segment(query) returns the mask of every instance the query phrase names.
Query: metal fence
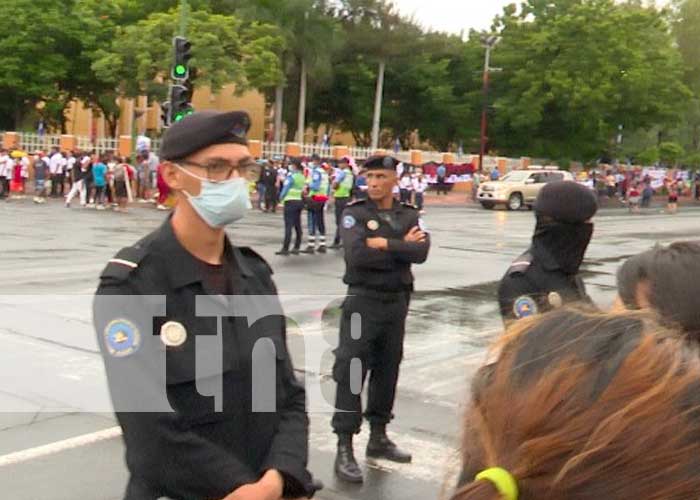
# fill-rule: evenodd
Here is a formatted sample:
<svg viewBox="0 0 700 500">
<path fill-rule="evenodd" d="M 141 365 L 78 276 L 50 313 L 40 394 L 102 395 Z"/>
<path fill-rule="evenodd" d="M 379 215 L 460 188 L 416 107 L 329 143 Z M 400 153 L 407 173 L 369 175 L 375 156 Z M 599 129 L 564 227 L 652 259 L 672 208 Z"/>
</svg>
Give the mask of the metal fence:
<svg viewBox="0 0 700 500">
<path fill-rule="evenodd" d="M 39 150 L 48 151 L 53 147 L 60 147 L 61 135 L 40 135 L 35 133 L 19 132 L 19 146 L 24 150 L 31 153 Z M 90 137 L 84 136 L 76 136 L 78 150 L 87 151 L 93 151 L 98 154 L 119 151 L 119 138 L 101 137 L 94 140 Z M 322 144 L 304 144 L 300 146 L 302 156 L 309 157 L 315 154 L 325 158 L 333 156 L 333 147 Z M 271 158 L 277 156 L 286 156 L 287 143 L 263 142 L 262 149 L 264 158 Z M 374 149 L 366 147 L 351 146 L 347 148 L 349 156 L 357 160 L 363 160 L 373 155 Z M 441 163 L 443 159 L 443 152 L 422 151 L 422 163 L 430 162 Z M 411 163 L 411 151 L 388 152 L 402 162 Z M 484 169 L 489 170 L 497 167 L 499 158 L 491 156 L 484 156 Z M 521 168 L 522 164 L 521 159 L 505 158 L 507 171 Z M 473 154 L 453 153 L 455 163 L 465 163 L 471 161 Z M 161 138 L 151 140 L 151 150 L 157 153 L 160 148 Z M 547 160 L 537 159 L 532 159 L 531 164 L 539 164 L 538 161 L 545 165 Z M 4 132 L 0 132 L 0 145 L 2 142 Z"/>
<path fill-rule="evenodd" d="M 263 145 L 263 157 L 268 158 L 278 157 L 282 157 L 286 155 L 286 143 L 269 142 L 265 142 Z"/>
<path fill-rule="evenodd" d="M 21 132 L 18 134 L 19 138 L 19 145 L 22 150 L 32 153 L 38 151 L 48 151 L 53 147 L 60 147 L 60 135 L 41 135 L 34 133 Z"/>
</svg>

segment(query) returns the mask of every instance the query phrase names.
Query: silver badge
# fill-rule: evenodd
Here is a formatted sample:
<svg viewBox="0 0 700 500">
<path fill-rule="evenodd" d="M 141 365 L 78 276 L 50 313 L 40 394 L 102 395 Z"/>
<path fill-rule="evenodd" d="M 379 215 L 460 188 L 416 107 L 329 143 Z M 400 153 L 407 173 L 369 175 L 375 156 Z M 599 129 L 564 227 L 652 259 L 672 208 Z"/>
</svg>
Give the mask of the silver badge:
<svg viewBox="0 0 700 500">
<path fill-rule="evenodd" d="M 375 220 L 369 220 L 367 223 L 367 228 L 372 231 L 376 231 L 379 227 L 379 222 Z"/>
<path fill-rule="evenodd" d="M 554 309 L 562 307 L 563 303 L 563 300 L 560 294 L 556 292 L 550 292 L 548 295 L 548 302 Z"/>
<path fill-rule="evenodd" d="M 169 321 L 162 325 L 160 332 L 161 339 L 164 345 L 168 347 L 178 347 L 184 344 L 187 338 L 187 332 L 184 326 L 180 322 Z"/>
</svg>

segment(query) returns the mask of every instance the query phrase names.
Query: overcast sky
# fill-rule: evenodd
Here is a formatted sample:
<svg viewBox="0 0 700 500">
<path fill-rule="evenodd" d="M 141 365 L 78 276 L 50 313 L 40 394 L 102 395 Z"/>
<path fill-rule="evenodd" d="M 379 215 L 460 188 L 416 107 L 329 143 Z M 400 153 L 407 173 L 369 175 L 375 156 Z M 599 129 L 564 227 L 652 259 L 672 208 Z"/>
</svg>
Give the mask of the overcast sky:
<svg viewBox="0 0 700 500">
<path fill-rule="evenodd" d="M 472 28 L 479 30 L 485 30 L 490 28 L 493 18 L 502 12 L 503 7 L 511 3 L 519 4 L 521 0 L 393 0 L 393 2 L 404 15 L 414 15 L 416 20 L 425 27 L 455 33 L 459 33 L 462 29 L 466 33 Z M 658 5 L 667 3 L 671 0 L 655 0 Z"/>
</svg>

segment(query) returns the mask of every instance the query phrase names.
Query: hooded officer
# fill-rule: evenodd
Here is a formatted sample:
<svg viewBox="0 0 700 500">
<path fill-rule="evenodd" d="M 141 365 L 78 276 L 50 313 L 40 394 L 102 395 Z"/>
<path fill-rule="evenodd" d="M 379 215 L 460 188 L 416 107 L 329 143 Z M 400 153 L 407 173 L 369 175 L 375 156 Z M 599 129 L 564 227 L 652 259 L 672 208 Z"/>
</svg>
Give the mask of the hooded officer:
<svg viewBox="0 0 700 500">
<path fill-rule="evenodd" d="M 586 293 L 584 284 L 578 274 L 593 233 L 593 224 L 591 220 L 598 208 L 596 196 L 587 188 L 573 181 L 561 181 L 547 184 L 541 190 L 535 203 L 537 222 L 530 249 L 513 262 L 500 283 L 498 294 L 501 315 L 505 323 L 560 307 L 565 304 L 578 302 L 593 304 Z"/>
<path fill-rule="evenodd" d="M 111 396 L 126 446 L 126 460 L 130 475 L 125 500 L 188 499 L 269 499 L 309 497 L 316 488 L 307 469 L 308 418 L 305 409 L 305 389 L 297 380 L 287 349 L 285 320 L 268 264 L 253 249 L 231 245 L 224 228 L 244 217 L 250 206 L 247 182 L 258 178 L 260 168 L 251 157 L 245 137 L 251 122 L 246 112 L 198 112 L 169 127 L 161 145 L 163 179 L 177 196 L 176 208 L 160 227 L 131 247 L 124 248 L 104 267 L 95 299 L 93 315 L 98 341 L 104 358 Z"/>
</svg>

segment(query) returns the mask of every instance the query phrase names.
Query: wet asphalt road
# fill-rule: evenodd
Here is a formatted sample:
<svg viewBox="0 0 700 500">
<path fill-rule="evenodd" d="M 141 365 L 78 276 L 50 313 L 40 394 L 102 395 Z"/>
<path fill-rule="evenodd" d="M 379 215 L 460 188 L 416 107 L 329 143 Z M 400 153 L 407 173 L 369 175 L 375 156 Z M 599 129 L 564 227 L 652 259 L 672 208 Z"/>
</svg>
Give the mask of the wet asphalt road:
<svg viewBox="0 0 700 500">
<path fill-rule="evenodd" d="M 459 418 L 470 377 L 485 357 L 486 349 L 500 327 L 495 296 L 497 282 L 511 261 L 527 247 L 534 222 L 531 212 L 484 211 L 476 208 L 431 208 L 425 218 L 434 240 L 428 263 L 415 269 L 418 289 L 412 302 L 394 422 L 389 430 L 399 443 L 414 453 L 413 464 L 366 463 L 367 481 L 359 488 L 338 483 L 332 476 L 335 442 L 329 426 L 328 402 L 333 400 L 330 351 L 337 340 L 337 305 L 344 291 L 341 281 L 343 262 L 339 253 L 282 258 L 273 254 L 280 247 L 282 216 L 253 213 L 229 232 L 235 244 L 252 246 L 270 261 L 287 313 L 293 316 L 295 325 L 290 328 L 289 344 L 297 369 L 306 380 L 311 414 L 311 471 L 326 484 L 318 499 L 437 499 L 443 487 L 449 488 L 458 464 Z M 5 498 L 16 500 L 120 499 L 127 475 L 123 462 L 123 448 L 112 418 L 101 361 L 91 326 L 90 303 L 100 270 L 119 248 L 131 244 L 162 222 L 164 213 L 140 206 L 128 214 L 64 208 L 57 202 L 38 207 L 25 199 L 0 204 L 0 457 L 0 480 Z M 601 307 L 608 307 L 614 299 L 614 273 L 622 260 L 659 242 L 700 237 L 700 210 L 688 209 L 672 217 L 655 210 L 634 217 L 621 210 L 604 211 L 597 217 L 595 235 L 583 269 L 589 293 Z M 363 458 L 367 432 L 358 436 L 358 456 Z"/>
</svg>

